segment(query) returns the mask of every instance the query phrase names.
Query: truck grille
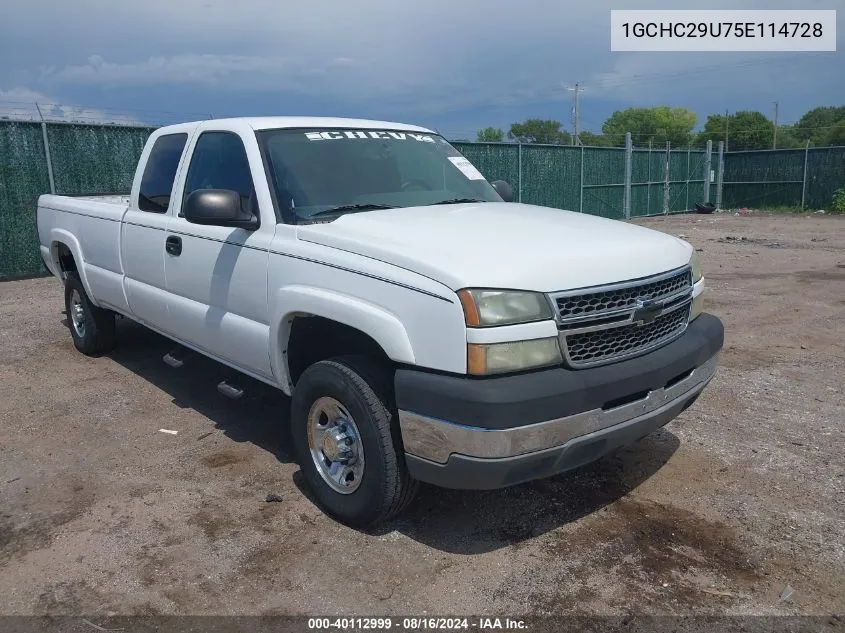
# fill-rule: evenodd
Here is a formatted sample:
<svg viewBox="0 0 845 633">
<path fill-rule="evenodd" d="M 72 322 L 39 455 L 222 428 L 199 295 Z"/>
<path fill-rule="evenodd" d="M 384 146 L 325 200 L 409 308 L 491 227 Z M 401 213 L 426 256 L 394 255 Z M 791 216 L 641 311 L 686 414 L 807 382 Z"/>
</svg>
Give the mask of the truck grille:
<svg viewBox="0 0 845 633">
<path fill-rule="evenodd" d="M 635 281 L 551 295 L 557 307 L 561 347 L 569 367 L 580 368 L 605 364 L 644 353 L 671 341 L 686 330 L 692 296 L 691 269 L 686 268 Z"/>
<path fill-rule="evenodd" d="M 677 294 L 682 290 L 691 288 L 690 270 L 686 270 L 666 278 L 637 285 L 596 292 L 561 297 L 557 299 L 557 306 L 561 319 L 565 320 L 569 317 L 581 316 L 611 310 L 635 307 L 638 298 L 653 299 L 662 299 Z"/>
<path fill-rule="evenodd" d="M 620 356 L 626 356 L 631 353 L 657 346 L 663 342 L 670 340 L 685 329 L 689 313 L 688 303 L 685 309 L 679 309 L 659 317 L 649 324 L 642 326 L 632 325 L 571 335 L 566 340 L 569 360 L 573 366 L 591 364 L 595 362 L 615 359 Z"/>
</svg>

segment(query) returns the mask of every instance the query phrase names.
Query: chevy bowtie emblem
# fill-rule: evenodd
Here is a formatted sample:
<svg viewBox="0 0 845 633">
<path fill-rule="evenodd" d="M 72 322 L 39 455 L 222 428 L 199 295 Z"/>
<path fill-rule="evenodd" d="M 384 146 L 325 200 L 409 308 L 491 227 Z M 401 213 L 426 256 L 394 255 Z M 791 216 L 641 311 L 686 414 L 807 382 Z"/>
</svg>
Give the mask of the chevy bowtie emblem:
<svg viewBox="0 0 845 633">
<path fill-rule="evenodd" d="M 655 300 L 647 299 L 637 299 L 636 303 L 636 307 L 633 313 L 632 320 L 636 325 L 643 325 L 651 323 L 662 313 L 663 305 Z"/>
</svg>

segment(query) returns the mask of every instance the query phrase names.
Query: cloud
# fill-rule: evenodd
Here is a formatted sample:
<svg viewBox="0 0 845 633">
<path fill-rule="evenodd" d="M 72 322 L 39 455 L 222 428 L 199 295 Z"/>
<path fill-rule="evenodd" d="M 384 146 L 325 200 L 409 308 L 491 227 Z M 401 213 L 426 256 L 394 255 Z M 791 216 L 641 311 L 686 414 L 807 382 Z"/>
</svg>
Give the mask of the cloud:
<svg viewBox="0 0 845 633">
<path fill-rule="evenodd" d="M 382 116 L 394 113 L 404 119 L 454 120 L 462 112 L 522 108 L 526 116 L 567 110 L 572 93 L 563 88 L 579 80 L 586 88 L 583 104 L 587 112 L 595 102 L 610 104 L 604 109 L 658 103 L 724 110 L 740 100 L 765 109 L 772 99 L 783 99 L 783 112 L 842 97 L 845 81 L 835 70 L 838 52 L 819 63 L 806 55 L 797 63 L 776 55 L 610 53 L 609 14 L 619 0 L 595 0 L 577 4 L 538 0 L 432 0 L 410 4 L 391 0 L 361 0 L 352 4 L 330 0 L 239 0 L 146 0 L 142 3 L 109 3 L 104 0 L 79 0 L 74 3 L 32 0 L 6 9 L 0 39 L 16 56 L 0 66 L 0 84 L 29 86 L 47 94 L 86 103 L 114 103 L 118 94 L 124 107 L 219 112 L 235 101 L 239 111 L 270 108 L 274 111 L 314 107 Z M 711 0 L 707 8 L 794 8 L 794 0 Z M 676 8 L 669 0 L 640 0 L 638 8 Z M 177 107 L 173 95 L 188 93 Z M 788 86 L 790 94 L 778 96 Z"/>
<path fill-rule="evenodd" d="M 15 87 L 8 90 L 0 90 L 0 118 L 36 121 L 42 120 L 51 121 L 71 121 L 93 123 L 123 124 L 128 125 L 141 123 L 134 116 L 122 113 L 109 113 L 102 110 L 63 104 L 58 104 L 55 99 L 37 91 L 24 87 Z"/>
</svg>

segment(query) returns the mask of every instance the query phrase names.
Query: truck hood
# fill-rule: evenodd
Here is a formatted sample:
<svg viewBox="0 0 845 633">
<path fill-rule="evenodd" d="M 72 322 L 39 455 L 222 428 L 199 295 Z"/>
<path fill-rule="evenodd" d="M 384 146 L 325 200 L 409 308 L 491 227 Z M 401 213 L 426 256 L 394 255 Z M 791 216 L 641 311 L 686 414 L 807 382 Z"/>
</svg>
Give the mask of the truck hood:
<svg viewBox="0 0 845 633">
<path fill-rule="evenodd" d="M 664 272 L 688 264 L 694 250 L 689 244 L 665 233 L 622 222 L 579 213 L 517 203 L 479 203 L 400 208 L 347 214 L 332 222 L 298 226 L 298 237 L 302 240 L 351 252 L 410 270 L 436 280 L 455 290 L 467 287 L 505 288 L 550 292 L 634 279 Z"/>
</svg>

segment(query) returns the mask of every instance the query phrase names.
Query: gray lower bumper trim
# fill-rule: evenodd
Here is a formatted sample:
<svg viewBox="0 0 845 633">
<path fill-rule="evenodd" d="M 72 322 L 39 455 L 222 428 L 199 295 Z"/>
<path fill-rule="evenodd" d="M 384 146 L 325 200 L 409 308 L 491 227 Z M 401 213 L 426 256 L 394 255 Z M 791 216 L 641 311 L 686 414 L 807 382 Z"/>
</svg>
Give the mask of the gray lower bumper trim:
<svg viewBox="0 0 845 633">
<path fill-rule="evenodd" d="M 512 457 L 563 445 L 577 437 L 586 435 L 637 419 L 659 417 L 701 392 L 715 374 L 718 359 L 717 355 L 695 369 L 686 377 L 670 386 L 653 390 L 640 399 L 609 409 L 597 409 L 535 424 L 500 430 L 493 430 L 461 425 L 400 410 L 399 418 L 402 437 L 406 453 L 437 463 L 445 464 L 453 453 L 478 458 L 499 458 Z"/>
<path fill-rule="evenodd" d="M 639 417 L 599 431 L 575 438 L 563 445 L 517 456 L 489 459 L 453 454 L 445 465 L 406 454 L 406 463 L 412 478 L 442 487 L 466 490 L 484 490 L 501 488 L 532 480 L 550 477 L 594 461 L 615 450 L 631 444 L 671 421 L 696 399 L 698 395 L 692 395 L 668 408 Z"/>
</svg>

